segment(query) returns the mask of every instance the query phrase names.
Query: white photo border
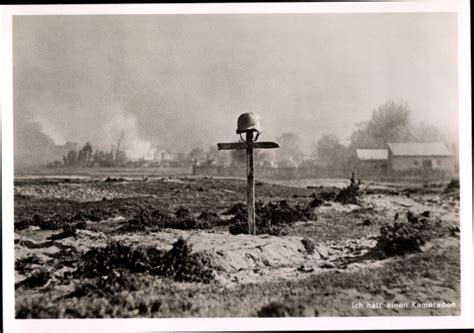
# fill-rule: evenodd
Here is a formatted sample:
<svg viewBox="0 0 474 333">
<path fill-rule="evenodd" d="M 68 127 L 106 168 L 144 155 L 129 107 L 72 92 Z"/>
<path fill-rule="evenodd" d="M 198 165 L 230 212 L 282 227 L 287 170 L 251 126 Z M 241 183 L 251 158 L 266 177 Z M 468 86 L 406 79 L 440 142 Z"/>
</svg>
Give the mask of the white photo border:
<svg viewBox="0 0 474 333">
<path fill-rule="evenodd" d="M 2 165 L 3 289 L 4 331 L 9 332 L 58 332 L 71 331 L 76 332 L 159 331 L 192 330 L 196 331 L 257 330 L 331 330 L 354 329 L 388 329 L 473 328 L 473 295 L 472 199 L 471 94 L 470 15 L 469 0 L 444 0 L 442 1 L 328 3 L 275 3 L 187 4 L 103 5 L 48 5 L 6 6 L 0 7 L 1 67 L 2 151 Z M 234 14 L 257 13 L 263 14 L 286 13 L 361 13 L 414 12 L 418 13 L 439 12 L 457 13 L 458 21 L 458 54 L 460 171 L 461 193 L 460 211 L 461 227 L 461 316 L 399 317 L 384 316 L 378 317 L 278 318 L 274 319 L 262 318 L 227 318 L 205 319 L 201 318 L 167 319 L 33 319 L 21 320 L 15 319 L 13 195 L 13 130 L 12 17 L 18 15 L 107 15 L 156 14 Z"/>
</svg>

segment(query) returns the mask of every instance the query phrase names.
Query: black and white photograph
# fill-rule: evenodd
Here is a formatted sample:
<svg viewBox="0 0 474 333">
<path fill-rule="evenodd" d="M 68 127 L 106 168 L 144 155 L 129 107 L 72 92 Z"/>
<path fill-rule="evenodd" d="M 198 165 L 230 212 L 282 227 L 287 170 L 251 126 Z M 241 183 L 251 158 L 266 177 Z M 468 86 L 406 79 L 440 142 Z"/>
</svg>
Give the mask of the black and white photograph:
<svg viewBox="0 0 474 333">
<path fill-rule="evenodd" d="M 459 317 L 463 314 L 461 284 L 463 231 L 462 210 L 464 190 L 471 191 L 470 178 L 463 178 L 462 141 L 460 126 L 468 120 L 461 104 L 459 14 L 454 11 L 328 11 L 159 13 L 101 13 L 11 15 L 12 125 L 12 216 L 2 221 L 13 229 L 11 243 L 13 268 L 14 319 L 177 318 L 249 318 L 300 317 L 319 318 L 366 317 Z"/>
</svg>

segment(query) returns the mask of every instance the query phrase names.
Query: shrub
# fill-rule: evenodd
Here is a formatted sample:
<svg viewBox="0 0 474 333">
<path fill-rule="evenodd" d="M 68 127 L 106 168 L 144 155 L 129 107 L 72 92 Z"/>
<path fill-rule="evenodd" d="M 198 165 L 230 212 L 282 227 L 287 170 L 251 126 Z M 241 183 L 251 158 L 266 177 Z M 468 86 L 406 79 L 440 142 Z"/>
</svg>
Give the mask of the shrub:
<svg viewBox="0 0 474 333">
<path fill-rule="evenodd" d="M 421 247 L 432 238 L 442 236 L 443 230 L 440 224 L 436 224 L 421 215 L 417 216 L 410 211 L 406 213 L 407 222 L 396 222 L 392 225 L 385 225 L 380 228 L 380 235 L 377 242 L 376 249 L 384 256 L 404 255 L 408 253 L 417 252 L 421 251 Z"/>
<path fill-rule="evenodd" d="M 355 180 L 355 175 L 353 171 L 351 178 L 350 179 L 350 184 L 346 187 L 340 190 L 336 197 L 335 196 L 335 201 L 339 202 L 343 204 L 358 204 L 358 198 L 360 195 L 359 188 L 360 190 L 361 179 L 357 183 Z"/>
<path fill-rule="evenodd" d="M 173 245 L 172 249 L 165 254 L 162 259 L 162 264 L 152 270 L 152 273 L 159 275 L 170 277 L 177 281 L 200 282 L 209 283 L 213 278 L 213 272 L 210 268 L 210 262 L 208 258 L 199 253 L 191 253 L 192 249 L 190 245 L 183 239 L 178 239 Z"/>
<path fill-rule="evenodd" d="M 336 197 L 335 196 L 335 201 L 336 201 L 343 204 L 358 204 L 358 198 L 360 195 L 359 189 L 359 185 L 355 184 L 356 183 L 351 183 L 351 184 L 344 188 L 340 190 Z"/>
<path fill-rule="evenodd" d="M 450 193 L 454 192 L 459 191 L 460 187 L 460 184 L 458 179 L 453 178 L 447 186 L 444 191 L 444 193 Z"/>
</svg>

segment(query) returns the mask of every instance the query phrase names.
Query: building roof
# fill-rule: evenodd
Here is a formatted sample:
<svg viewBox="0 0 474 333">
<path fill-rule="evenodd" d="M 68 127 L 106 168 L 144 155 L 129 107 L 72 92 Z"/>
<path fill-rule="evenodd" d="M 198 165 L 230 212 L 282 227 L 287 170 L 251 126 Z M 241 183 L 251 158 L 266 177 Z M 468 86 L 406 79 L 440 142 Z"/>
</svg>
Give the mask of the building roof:
<svg viewBox="0 0 474 333">
<path fill-rule="evenodd" d="M 388 143 L 388 148 L 394 156 L 451 156 L 451 153 L 446 146 L 442 143 Z"/>
<path fill-rule="evenodd" d="M 388 158 L 388 150 L 386 149 L 356 149 L 356 151 L 358 159 L 363 160 L 387 160 Z"/>
</svg>

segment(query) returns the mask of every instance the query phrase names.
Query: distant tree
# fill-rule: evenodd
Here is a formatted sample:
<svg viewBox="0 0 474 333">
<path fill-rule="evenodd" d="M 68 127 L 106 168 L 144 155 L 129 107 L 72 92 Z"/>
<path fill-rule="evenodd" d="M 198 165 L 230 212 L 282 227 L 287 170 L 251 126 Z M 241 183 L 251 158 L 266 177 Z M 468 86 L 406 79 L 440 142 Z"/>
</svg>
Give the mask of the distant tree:
<svg viewBox="0 0 474 333">
<path fill-rule="evenodd" d="M 375 109 L 369 121 L 359 124 L 359 128 L 351 135 L 351 148 L 385 148 L 388 142 L 395 142 L 412 141 L 414 137 L 410 129 L 410 123 L 409 118 L 410 114 L 410 110 L 406 104 L 389 101 Z"/>
<path fill-rule="evenodd" d="M 92 147 L 90 143 L 86 143 L 83 147 L 79 152 L 77 157 L 78 161 L 79 164 L 83 167 L 90 167 L 92 163 L 92 156 L 93 152 Z"/>
<path fill-rule="evenodd" d="M 116 145 L 113 145 L 112 148 L 114 156 L 114 160 L 115 166 L 124 165 L 127 160 L 125 153 L 125 131 L 122 130 L 117 137 Z"/>
<path fill-rule="evenodd" d="M 117 148 L 115 155 L 115 166 L 125 166 L 125 165 L 127 162 L 127 157 L 124 151 L 122 150 L 118 150 Z"/>
<path fill-rule="evenodd" d="M 77 166 L 77 153 L 75 150 L 71 150 L 66 154 L 68 155 L 63 156 L 63 163 L 65 167 L 73 167 Z"/>
<path fill-rule="evenodd" d="M 413 129 L 413 134 L 417 141 L 422 142 L 445 142 L 447 141 L 445 137 L 437 127 L 429 125 L 424 123 L 420 123 L 415 127 Z"/>
<path fill-rule="evenodd" d="M 353 155 L 351 149 L 341 144 L 339 139 L 336 135 L 331 134 L 325 135 L 320 138 L 315 146 L 312 154 L 318 158 L 326 167 L 330 173 L 340 173 L 346 168 L 350 165 Z"/>
<path fill-rule="evenodd" d="M 290 132 L 286 132 L 277 137 L 276 141 L 280 144 L 280 148 L 276 150 L 275 154 L 276 160 L 276 164 L 281 167 L 294 167 L 299 165 L 303 160 L 303 153 L 301 149 L 301 145 L 300 138 L 294 133 Z"/>
<path fill-rule="evenodd" d="M 317 142 L 313 156 L 315 156 L 320 160 L 330 162 L 332 162 L 339 159 L 337 157 L 346 153 L 346 147 L 341 144 L 339 139 L 336 135 L 332 134 L 324 135 Z"/>
<path fill-rule="evenodd" d="M 93 155 L 92 161 L 92 165 L 94 166 L 103 167 L 113 167 L 115 164 L 115 160 L 113 152 L 107 152 L 99 150 L 96 150 Z"/>
</svg>

